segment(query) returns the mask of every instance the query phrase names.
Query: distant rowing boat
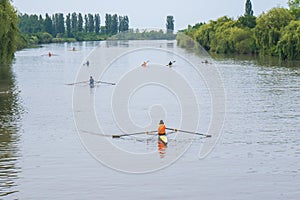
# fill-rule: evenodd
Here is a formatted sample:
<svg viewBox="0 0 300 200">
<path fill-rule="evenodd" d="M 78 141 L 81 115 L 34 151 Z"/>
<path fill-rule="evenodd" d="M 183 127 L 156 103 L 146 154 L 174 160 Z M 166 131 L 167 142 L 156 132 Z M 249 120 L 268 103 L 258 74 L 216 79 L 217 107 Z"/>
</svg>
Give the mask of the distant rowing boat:
<svg viewBox="0 0 300 200">
<path fill-rule="evenodd" d="M 116 85 L 116 83 L 109 82 L 103 81 L 94 81 L 94 83 L 93 84 L 88 83 L 90 82 L 89 80 L 87 81 L 82 81 L 73 83 L 69 83 L 65 85 L 74 85 L 83 84 L 87 84 L 87 82 L 90 86 L 94 86 L 93 87 L 97 84 L 113 85 Z"/>
</svg>

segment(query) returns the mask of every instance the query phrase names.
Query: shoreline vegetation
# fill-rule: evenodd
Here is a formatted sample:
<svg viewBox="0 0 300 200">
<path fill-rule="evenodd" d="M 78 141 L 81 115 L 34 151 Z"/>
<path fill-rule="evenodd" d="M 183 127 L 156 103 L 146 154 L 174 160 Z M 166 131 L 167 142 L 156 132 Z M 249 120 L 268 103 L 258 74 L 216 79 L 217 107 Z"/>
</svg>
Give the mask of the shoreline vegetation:
<svg viewBox="0 0 300 200">
<path fill-rule="evenodd" d="M 169 39 L 175 40 L 176 36 L 174 33 L 174 21 L 173 16 L 167 16 L 166 25 L 167 30 L 165 33 L 162 29 L 158 30 L 149 30 L 129 29 L 129 16 L 119 16 L 116 14 L 106 14 L 105 17 L 104 26 L 101 26 L 100 14 L 84 14 L 74 12 L 66 15 L 59 13 L 54 14 L 50 17 L 47 13 L 43 16 L 34 14 L 30 15 L 26 14 L 19 14 L 19 26 L 20 34 L 24 43 L 22 46 L 32 47 L 47 43 L 71 42 L 86 41 L 116 40 L 126 40 Z"/>
<path fill-rule="evenodd" d="M 116 14 L 105 14 L 105 26 L 101 26 L 100 14 L 93 14 L 89 13 L 87 14 L 77 13 L 69 13 L 65 15 L 62 13 L 56 13 L 51 16 L 47 13 L 46 13 L 44 18 L 42 15 L 30 14 L 32 15 L 24 14 L 18 14 L 19 22 L 19 26 L 20 34 L 24 42 L 24 46 L 28 47 L 32 47 L 37 46 L 41 44 L 52 43 L 71 42 L 84 41 L 98 41 L 105 40 L 111 36 L 116 34 L 120 32 L 125 32 L 129 30 L 129 20 L 128 16 L 119 16 Z"/>
<path fill-rule="evenodd" d="M 270 56 L 277 57 L 281 60 L 300 60 L 300 0 L 288 0 L 289 9 L 278 7 L 273 8 L 267 12 L 262 14 L 257 17 L 253 15 L 252 5 L 250 0 L 246 0 L 245 9 L 245 14 L 236 20 L 227 16 L 220 17 L 216 20 L 212 20 L 207 23 L 198 23 L 193 26 L 189 25 L 187 29 L 179 31 L 176 39 L 179 46 L 185 48 L 191 48 L 191 46 L 195 46 L 194 42 L 201 45 L 203 48 L 211 53 L 220 54 L 236 54 L 241 55 L 246 54 L 251 55 Z"/>
</svg>

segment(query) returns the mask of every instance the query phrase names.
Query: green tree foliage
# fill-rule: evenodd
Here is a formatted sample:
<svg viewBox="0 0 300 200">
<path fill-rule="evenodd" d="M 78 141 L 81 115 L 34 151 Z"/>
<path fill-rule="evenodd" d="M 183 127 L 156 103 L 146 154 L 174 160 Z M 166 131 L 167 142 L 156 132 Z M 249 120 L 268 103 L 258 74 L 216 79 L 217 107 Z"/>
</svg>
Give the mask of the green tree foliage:
<svg viewBox="0 0 300 200">
<path fill-rule="evenodd" d="M 249 16 L 247 15 L 253 16 L 253 13 L 251 0 L 246 0 L 245 9 L 245 16 Z"/>
<path fill-rule="evenodd" d="M 72 41 L 75 40 L 79 41 L 88 40 L 103 40 L 108 36 L 105 34 L 113 35 L 121 31 L 129 31 L 129 20 L 128 16 L 122 16 L 118 17 L 117 14 L 112 15 L 106 14 L 105 26 L 101 26 L 100 14 L 91 14 L 89 13 L 84 15 L 84 19 L 82 14 L 73 12 L 74 13 L 69 13 L 65 16 L 61 13 L 52 14 L 51 18 L 47 13 L 44 20 L 42 16 L 23 14 L 25 15 L 20 14 L 19 17 L 20 22 L 19 25 L 22 34 L 22 38 L 29 43 L 35 45 L 39 43 L 43 43 L 54 42 Z M 48 37 L 50 33 L 51 37 Z"/>
<path fill-rule="evenodd" d="M 129 21 L 128 16 L 119 16 L 119 32 L 125 32 L 129 30 Z"/>
<path fill-rule="evenodd" d="M 300 19 L 300 0 L 288 0 L 288 5 L 292 14 L 294 15 L 296 19 Z"/>
<path fill-rule="evenodd" d="M 187 35 L 192 38 L 193 38 L 196 32 L 201 26 L 205 24 L 206 23 L 196 23 L 194 26 L 190 25 L 188 25 L 188 28 L 184 30 L 181 30 L 178 32 L 183 33 Z M 185 37 L 184 38 L 182 34 L 179 34 L 181 35 L 177 37 L 178 39 L 183 40 L 187 37 Z M 185 46 L 185 42 L 184 42 L 180 45 Z"/>
<path fill-rule="evenodd" d="M 252 30 L 248 28 L 243 28 L 235 27 L 231 29 L 230 41 L 232 41 L 233 47 L 232 51 L 235 53 L 242 54 L 244 54 L 255 53 L 256 51 L 255 41 L 253 37 L 253 32 Z"/>
<path fill-rule="evenodd" d="M 215 35 L 213 40 L 211 40 L 211 49 L 213 52 L 222 53 L 233 53 L 232 48 L 232 43 L 229 39 L 229 37 L 231 33 L 231 28 L 234 27 L 234 26 L 236 22 L 230 18 L 227 17 L 227 16 L 223 16 L 225 17 L 218 18 L 215 24 Z"/>
<path fill-rule="evenodd" d="M 133 31 L 132 29 L 125 32 L 121 32 L 109 38 L 109 39 L 114 40 L 173 40 L 175 39 L 175 35 L 173 34 L 166 34 L 162 31 L 164 30 L 153 31 L 155 30 L 147 31 L 148 30 L 141 31 L 137 29 L 137 30 Z"/>
<path fill-rule="evenodd" d="M 215 23 L 216 22 L 212 21 L 211 22 L 202 26 L 195 32 L 195 36 L 193 38 L 202 45 L 204 49 L 209 50 L 210 50 L 211 46 L 211 42 L 214 38 L 215 34 Z"/>
<path fill-rule="evenodd" d="M 52 21 L 49 15 L 46 13 L 44 22 L 45 32 L 46 32 L 52 35 L 53 33 L 53 26 Z"/>
<path fill-rule="evenodd" d="M 92 33 L 93 32 L 95 31 L 95 27 L 94 16 L 92 14 L 88 14 L 88 32 Z"/>
<path fill-rule="evenodd" d="M 70 39 L 71 35 L 71 16 L 69 13 L 66 17 L 66 31 L 67 37 L 69 37 Z"/>
<path fill-rule="evenodd" d="M 276 46 L 279 40 L 280 40 L 281 32 L 285 26 L 287 26 L 291 20 L 295 19 L 294 18 L 288 10 L 284 8 L 272 8 L 268 13 L 264 13 L 257 18 L 256 22 L 256 26 L 254 30 L 254 37 L 256 41 L 256 45 L 258 49 L 259 49 L 261 54 L 266 54 L 275 55 L 276 50 Z"/>
<path fill-rule="evenodd" d="M 111 28 L 112 18 L 111 14 L 106 14 L 105 17 L 105 26 L 106 34 L 109 35 L 111 34 Z"/>
<path fill-rule="evenodd" d="M 9 62 L 13 57 L 14 53 L 16 50 L 16 44 L 18 33 L 18 20 L 17 15 L 15 10 L 10 3 L 10 1 L 6 0 L 1 0 L 0 3 L 0 63 L 2 63 Z"/>
<path fill-rule="evenodd" d="M 174 17 L 172 16 L 167 16 L 166 23 L 167 34 L 168 33 L 173 33 L 174 31 Z"/>
<path fill-rule="evenodd" d="M 83 30 L 83 18 L 81 13 L 79 13 L 78 16 L 78 32 L 83 32 L 84 28 Z"/>
<path fill-rule="evenodd" d="M 50 34 L 46 32 L 40 32 L 36 34 L 37 39 L 38 39 L 36 43 L 51 43 L 53 38 L 54 37 Z"/>
<path fill-rule="evenodd" d="M 250 0 L 247 0 L 245 6 L 245 12 L 244 16 L 239 17 L 238 20 L 239 24 L 242 26 L 250 28 L 254 28 L 256 25 L 256 18 L 257 17 L 253 16 L 252 4 Z"/>
<path fill-rule="evenodd" d="M 85 25 L 84 26 L 84 32 L 86 32 L 87 33 L 89 29 L 89 20 L 88 15 L 85 14 L 84 17 L 85 24 L 84 22 Z"/>
<path fill-rule="evenodd" d="M 95 14 L 94 18 L 95 20 L 95 33 L 98 34 L 100 33 L 100 29 L 101 25 L 100 20 L 100 15 L 99 14 Z"/>
<path fill-rule="evenodd" d="M 123 21 L 123 31 L 128 31 L 129 29 L 129 18 L 126 14 L 126 16 L 124 16 Z"/>
<path fill-rule="evenodd" d="M 53 36 L 56 37 L 61 37 L 65 32 L 65 30 L 64 17 L 62 13 L 57 13 L 52 16 L 53 28 Z"/>
<path fill-rule="evenodd" d="M 298 20 L 296 21 L 292 21 L 285 27 L 283 33 L 282 31 L 282 36 L 279 42 L 278 43 L 277 48 L 276 50 L 279 56 L 282 60 L 289 59 L 289 60 L 294 59 L 300 58 L 300 21 Z"/>
<path fill-rule="evenodd" d="M 43 23 L 43 20 L 40 20 L 38 16 L 34 14 L 35 15 L 30 15 L 24 14 L 26 15 L 20 15 L 19 26 L 21 32 L 26 33 L 33 33 L 41 32 L 42 30 L 43 25 L 40 24 Z"/>
<path fill-rule="evenodd" d="M 114 35 L 118 33 L 118 24 L 119 26 L 118 22 L 118 18 L 117 14 L 115 14 L 112 16 L 111 27 L 111 34 Z"/>
<path fill-rule="evenodd" d="M 71 32 L 74 33 L 78 32 L 79 31 L 78 28 L 79 25 L 78 20 L 77 14 L 74 12 L 73 14 L 72 12 L 71 19 Z"/>
<path fill-rule="evenodd" d="M 44 32 L 45 30 L 45 23 L 43 18 L 42 15 L 39 15 L 38 23 L 39 25 L 39 32 Z"/>
<path fill-rule="evenodd" d="M 112 15 L 110 14 L 106 14 L 105 17 L 105 30 L 106 34 L 111 36 L 116 34 L 120 31 L 122 30 L 125 31 L 129 29 L 129 20 L 127 16 L 122 17 L 118 17 L 118 15 L 116 14 Z"/>
<path fill-rule="evenodd" d="M 206 49 L 212 52 L 227 54 L 227 53 L 250 54 L 256 54 L 277 56 L 281 59 L 300 59 L 300 21 L 295 15 L 291 5 L 297 5 L 293 8 L 299 8 L 299 0 L 289 1 L 290 9 L 281 8 L 277 7 L 270 10 L 266 13 L 264 13 L 257 17 L 251 15 L 252 8 L 250 2 L 246 4 L 246 11 L 244 16 L 240 17 L 236 20 L 225 16 L 213 21 L 213 20 L 206 24 L 199 24 L 193 27 L 189 25 L 187 29 L 182 32 L 188 35 Z M 182 39 L 185 37 L 178 36 L 177 39 L 179 45 L 185 47 L 193 46 L 193 42 L 187 39 Z"/>
<path fill-rule="evenodd" d="M 238 18 L 238 20 L 239 24 L 240 24 L 245 27 L 252 28 L 254 28 L 256 25 L 256 17 L 251 15 L 244 15 L 246 16 L 242 16 Z"/>
</svg>

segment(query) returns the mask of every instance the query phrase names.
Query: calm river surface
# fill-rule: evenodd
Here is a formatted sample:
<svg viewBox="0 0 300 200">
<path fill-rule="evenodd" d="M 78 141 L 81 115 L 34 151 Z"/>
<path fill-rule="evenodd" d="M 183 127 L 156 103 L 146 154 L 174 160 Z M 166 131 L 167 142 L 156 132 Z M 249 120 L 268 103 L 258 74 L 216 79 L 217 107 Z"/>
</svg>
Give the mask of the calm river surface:
<svg viewBox="0 0 300 200">
<path fill-rule="evenodd" d="M 283 63 L 282 66 L 266 61 L 262 63 L 253 59 L 238 60 L 231 58 L 212 60 L 219 71 L 223 81 L 226 98 L 226 109 L 223 129 L 215 147 L 205 158 L 199 159 L 199 149 L 208 138 L 197 137 L 190 147 L 177 161 L 161 169 L 153 172 L 136 174 L 120 172 L 104 165 L 92 156 L 83 143 L 77 130 L 74 118 L 73 101 L 73 86 L 65 84 L 74 82 L 78 72 L 93 50 L 100 45 L 103 49 L 126 48 L 131 46 L 146 47 L 150 45 L 173 50 L 194 63 L 198 67 L 208 68 L 214 64 L 203 64 L 202 62 L 206 57 L 194 55 L 178 48 L 175 42 L 159 41 L 133 41 L 131 42 L 89 42 L 65 44 L 51 44 L 35 49 L 27 49 L 17 52 L 15 60 L 11 67 L 4 66 L 0 68 L 0 199 L 129 199 L 250 199 L 300 199 L 300 63 Z M 144 126 L 149 123 L 149 115 L 144 113 L 151 105 L 161 101 L 166 111 L 172 110 L 175 112 L 163 117 L 171 126 L 178 127 L 180 122 L 180 109 L 177 101 L 170 101 L 172 94 L 164 94 L 162 99 L 158 98 L 163 91 L 158 88 L 149 87 L 145 93 L 141 92 L 132 97 L 128 106 L 135 122 Z M 135 62 L 138 68 L 145 59 L 154 60 L 156 55 L 153 51 L 151 56 L 142 51 L 137 53 L 138 58 L 132 57 L 116 60 L 104 76 L 105 81 L 116 82 L 116 86 L 100 85 L 91 90 L 87 84 L 82 84 L 80 90 L 86 91 L 96 97 L 107 96 L 118 84 L 119 79 L 127 70 L 132 70 Z M 158 154 L 157 137 L 126 137 L 114 140 L 115 145 L 128 151 L 156 151 L 162 161 L 168 157 L 168 150 L 178 148 L 184 143 L 170 136 L 168 148 Z M 198 131 L 205 131 L 209 127 L 210 106 L 206 106 L 211 102 L 209 92 L 205 87 L 205 83 L 196 84 L 196 76 L 181 65 L 184 61 L 177 58 L 172 69 L 188 77 L 198 97 L 201 114 Z M 111 111 L 107 110 L 110 101 L 105 98 L 95 102 L 96 114 L 103 123 L 104 128 L 114 133 L 118 131 L 111 119 Z M 165 65 L 175 57 L 169 58 L 167 53 L 161 53 L 155 62 Z M 54 56 L 48 57 L 47 52 L 53 52 Z M 97 67 L 91 62 L 89 68 Z M 126 162 L 124 159 L 120 158 L 120 162 Z M 74 46 L 77 51 L 71 51 Z"/>
</svg>

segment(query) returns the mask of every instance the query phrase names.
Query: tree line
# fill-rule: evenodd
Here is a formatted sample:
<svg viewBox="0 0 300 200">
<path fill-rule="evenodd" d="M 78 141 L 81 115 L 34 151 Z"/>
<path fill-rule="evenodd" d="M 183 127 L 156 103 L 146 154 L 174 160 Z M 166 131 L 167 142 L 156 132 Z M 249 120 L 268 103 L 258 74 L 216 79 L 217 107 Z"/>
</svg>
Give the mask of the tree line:
<svg viewBox="0 0 300 200">
<path fill-rule="evenodd" d="M 30 14 L 32 15 L 25 14 L 21 14 L 18 16 L 19 20 L 19 28 L 21 33 L 32 36 L 40 43 L 45 43 L 53 41 L 55 38 L 54 42 L 62 38 L 73 38 L 77 41 L 88 40 L 94 40 L 105 39 L 105 37 L 113 35 L 122 32 L 128 31 L 129 27 L 129 20 L 128 16 L 119 16 L 116 14 L 105 14 L 105 25 L 101 27 L 101 21 L 100 14 L 93 14 L 89 13 L 84 15 L 83 14 L 74 12 L 75 13 L 69 13 L 65 15 L 62 13 L 57 13 L 50 16 L 47 12 L 44 18 L 42 15 Z"/>
<path fill-rule="evenodd" d="M 124 32 L 120 32 L 117 34 L 115 34 L 111 37 L 108 39 L 115 40 L 172 40 L 176 39 L 176 34 L 172 33 L 174 32 L 174 17 L 170 15 L 169 14 L 166 18 L 166 31 L 165 33 L 162 29 L 156 30 L 149 30 L 145 29 L 143 30 L 135 29 L 137 30 L 129 29 L 128 31 Z"/>
<path fill-rule="evenodd" d="M 166 25 L 167 32 L 165 34 L 162 30 L 146 32 L 148 31 L 139 32 L 129 28 L 129 20 L 128 16 L 119 16 L 116 14 L 106 14 L 105 17 L 103 26 L 101 26 L 101 19 L 99 14 L 84 14 L 73 12 L 66 15 L 60 13 L 56 13 L 50 16 L 47 12 L 43 18 L 43 16 L 34 14 L 19 14 L 11 4 L 11 0 L 0 0 L 0 64 L 12 61 L 15 50 L 33 46 L 41 43 L 60 42 L 69 42 L 95 40 L 104 40 L 112 36 L 119 34 L 116 38 L 125 39 L 173 39 L 177 36 L 173 34 L 174 28 L 174 20 L 173 16 L 167 16 Z M 128 34 L 124 36 L 123 32 Z"/>
<path fill-rule="evenodd" d="M 300 0 L 289 0 L 288 3 L 289 9 L 280 7 L 276 7 L 265 13 L 263 13 L 257 17 L 253 15 L 252 4 L 250 0 L 246 0 L 244 15 L 235 20 L 226 16 L 221 17 L 216 20 L 212 20 L 208 23 L 198 23 L 193 26 L 189 25 L 187 29 L 180 31 L 192 38 L 199 43 L 202 47 L 211 52 L 226 54 L 236 53 L 239 54 L 255 54 L 277 56 L 282 60 L 289 59 L 300 59 Z M 183 47 L 188 45 L 189 41 L 178 35 L 177 40 L 179 45 Z"/>
<path fill-rule="evenodd" d="M 18 19 L 15 13 L 15 10 L 12 5 L 11 5 L 9 0 L 1 0 L 0 3 L 0 64 L 5 63 L 12 59 L 15 51 L 16 51 L 17 45 L 16 39 L 18 35 Z"/>
</svg>

